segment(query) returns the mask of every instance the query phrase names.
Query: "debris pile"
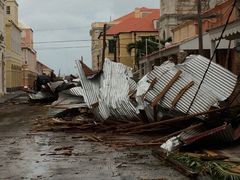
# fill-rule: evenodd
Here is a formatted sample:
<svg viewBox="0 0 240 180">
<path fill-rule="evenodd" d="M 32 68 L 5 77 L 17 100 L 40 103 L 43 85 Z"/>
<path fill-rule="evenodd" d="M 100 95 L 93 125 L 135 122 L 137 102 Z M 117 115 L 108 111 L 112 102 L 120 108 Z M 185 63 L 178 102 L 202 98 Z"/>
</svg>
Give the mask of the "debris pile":
<svg viewBox="0 0 240 180">
<path fill-rule="evenodd" d="M 240 139 L 240 106 L 227 103 L 236 88 L 237 82 L 237 76 L 217 64 L 213 63 L 208 67 L 210 61 L 202 56 L 192 55 L 188 57 L 184 63 L 175 65 L 174 63 L 168 61 L 159 66 L 157 66 L 137 83 L 132 79 L 133 75 L 130 68 L 122 64 L 113 62 L 106 58 L 102 71 L 95 74 L 85 75 L 83 62 L 79 61 L 76 62 L 79 73 L 79 82 L 73 86 L 59 83 L 50 83 L 49 86 L 53 94 L 58 93 L 59 99 L 52 103 L 51 107 L 66 109 L 78 109 L 87 116 L 82 115 L 67 119 L 51 118 L 47 120 L 38 120 L 35 130 L 68 131 L 75 131 L 83 133 L 92 133 L 95 135 L 85 136 L 88 140 L 99 142 L 108 142 L 106 136 L 121 134 L 128 135 L 132 134 L 153 136 L 136 143 L 133 139 L 114 143 L 123 146 L 161 146 L 164 156 L 176 150 L 185 148 L 189 146 L 198 145 L 198 147 L 204 147 L 210 144 L 226 144 Z M 207 68 L 209 69 L 203 82 L 201 82 Z M 89 112 L 95 116 L 89 118 Z M 195 102 L 193 100 L 196 94 Z"/>
</svg>

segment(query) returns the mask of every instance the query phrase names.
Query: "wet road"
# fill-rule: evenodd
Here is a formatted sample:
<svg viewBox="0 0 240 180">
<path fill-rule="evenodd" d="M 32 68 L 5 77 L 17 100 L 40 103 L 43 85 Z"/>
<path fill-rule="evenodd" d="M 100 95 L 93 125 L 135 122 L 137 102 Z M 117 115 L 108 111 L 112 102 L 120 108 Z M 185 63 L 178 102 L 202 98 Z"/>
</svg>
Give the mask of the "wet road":
<svg viewBox="0 0 240 180">
<path fill-rule="evenodd" d="M 114 149 L 99 143 L 84 141 L 71 138 L 77 134 L 54 132 L 31 133 L 31 129 L 36 118 L 47 116 L 49 112 L 47 107 L 40 105 L 18 104 L 20 105 L 8 104 L 0 105 L 0 179 L 54 179 L 58 180 L 75 179 L 101 179 L 105 180 L 132 179 L 186 179 L 177 172 L 165 166 L 160 162 L 151 156 L 150 150 L 132 149 Z M 66 147 L 71 145 L 71 156 L 66 155 L 56 155 L 56 148 Z"/>
</svg>

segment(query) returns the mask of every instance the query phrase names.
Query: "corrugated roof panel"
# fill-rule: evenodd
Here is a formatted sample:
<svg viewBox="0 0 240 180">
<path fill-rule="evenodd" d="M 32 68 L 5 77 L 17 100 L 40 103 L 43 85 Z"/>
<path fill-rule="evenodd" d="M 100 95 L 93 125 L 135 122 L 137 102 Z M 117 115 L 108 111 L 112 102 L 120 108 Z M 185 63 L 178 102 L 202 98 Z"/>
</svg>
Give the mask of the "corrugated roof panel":
<svg viewBox="0 0 240 180">
<path fill-rule="evenodd" d="M 131 102 L 129 98 L 129 93 L 135 91 L 137 86 L 135 82 L 131 79 L 132 75 L 131 69 L 123 64 L 117 63 L 111 61 L 106 59 L 103 68 L 103 72 L 98 79 L 89 80 L 85 76 L 83 72 L 83 68 L 81 67 L 81 63 L 77 62 L 81 82 L 83 91 L 83 95 L 86 101 L 90 108 L 94 108 L 94 112 L 96 116 L 102 119 L 115 118 L 135 119 L 139 119 L 137 110 L 135 106 Z M 98 107 L 90 107 L 97 102 L 98 102 Z"/>
<path fill-rule="evenodd" d="M 180 76 L 169 89 L 162 99 L 160 100 L 159 105 L 165 107 L 169 108 L 173 108 L 172 103 L 175 98 L 179 93 L 189 82 L 193 81 L 195 83 L 190 88 L 186 90 L 177 103 L 175 109 L 184 113 L 186 113 L 197 90 L 204 74 L 208 66 L 209 60 L 202 56 L 191 55 L 187 59 L 183 64 L 175 65 L 171 62 L 166 62 L 162 65 L 154 68 L 147 76 L 150 82 L 151 81 L 156 78 L 157 80 L 156 84 L 146 93 L 145 98 L 148 102 L 152 102 L 166 86 L 171 80 L 179 69 L 183 72 Z M 209 108 L 215 104 L 219 101 L 223 101 L 229 97 L 233 91 L 237 80 L 237 76 L 233 74 L 216 63 L 212 63 L 206 77 L 194 102 L 190 110 L 189 114 L 193 114 L 209 110 Z"/>
</svg>

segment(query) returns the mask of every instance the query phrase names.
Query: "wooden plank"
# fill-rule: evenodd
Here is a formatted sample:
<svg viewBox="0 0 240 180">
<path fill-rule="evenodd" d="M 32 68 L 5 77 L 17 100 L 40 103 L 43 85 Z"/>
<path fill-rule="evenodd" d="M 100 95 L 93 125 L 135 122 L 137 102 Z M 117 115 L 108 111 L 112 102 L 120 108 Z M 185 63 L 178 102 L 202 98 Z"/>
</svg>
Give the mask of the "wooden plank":
<svg viewBox="0 0 240 180">
<path fill-rule="evenodd" d="M 174 136 L 178 135 L 183 132 L 194 129 L 195 128 L 200 127 L 204 124 L 203 123 L 199 123 L 195 125 L 192 125 L 184 129 L 177 131 L 165 136 L 160 138 L 153 141 L 152 142 L 156 143 L 160 141 L 160 142 L 165 141 L 170 138 Z"/>
<path fill-rule="evenodd" d="M 157 128 L 164 124 L 168 124 L 177 122 L 181 122 L 194 118 L 198 116 L 205 115 L 207 115 L 211 113 L 221 112 L 235 107 L 240 107 L 240 105 L 236 105 L 236 106 L 222 108 L 220 109 L 216 109 L 203 112 L 194 114 L 192 115 L 181 116 L 165 120 L 157 122 L 155 122 L 147 124 L 136 126 L 132 128 L 127 128 L 121 131 L 122 132 L 128 132 L 138 130 L 138 129 Z"/>
<path fill-rule="evenodd" d="M 152 81 L 146 81 L 151 84 L 150 85 L 148 89 L 144 95 L 143 96 L 144 98 L 149 91 L 153 89 L 154 86 L 157 82 L 157 78 L 155 77 Z M 150 102 L 145 98 L 144 99 L 144 100 L 150 103 L 152 102 Z"/>
<path fill-rule="evenodd" d="M 159 101 L 164 97 L 167 92 L 177 80 L 180 76 L 182 73 L 182 72 L 180 69 L 170 81 L 159 94 L 153 101 L 151 104 L 152 107 L 156 106 Z"/>
<path fill-rule="evenodd" d="M 152 153 L 153 156 L 161 161 L 164 160 L 169 164 L 175 169 L 187 177 L 194 178 L 196 178 L 199 174 L 199 172 L 197 172 L 189 168 L 183 164 L 175 160 L 168 157 L 164 152 L 157 150 L 153 150 Z"/>
<path fill-rule="evenodd" d="M 180 99 L 183 95 L 190 87 L 194 85 L 194 83 L 192 80 L 191 82 L 187 84 L 184 88 L 182 88 L 178 94 L 174 99 L 172 103 L 172 107 L 174 108 Z"/>
</svg>

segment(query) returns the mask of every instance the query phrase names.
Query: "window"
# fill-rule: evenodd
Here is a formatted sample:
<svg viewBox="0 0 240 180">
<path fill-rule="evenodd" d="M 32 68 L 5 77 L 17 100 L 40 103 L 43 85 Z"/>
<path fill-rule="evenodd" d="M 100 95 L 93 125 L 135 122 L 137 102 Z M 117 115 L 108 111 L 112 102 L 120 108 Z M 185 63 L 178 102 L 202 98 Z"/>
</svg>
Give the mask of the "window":
<svg viewBox="0 0 240 180">
<path fill-rule="evenodd" d="M 116 48 L 116 40 L 112 39 L 108 41 L 109 43 L 108 50 L 109 48 L 109 53 L 114 53 Z"/>
<path fill-rule="evenodd" d="M 11 12 L 10 6 L 7 6 L 6 9 L 6 13 L 8 14 L 12 13 Z"/>
</svg>

